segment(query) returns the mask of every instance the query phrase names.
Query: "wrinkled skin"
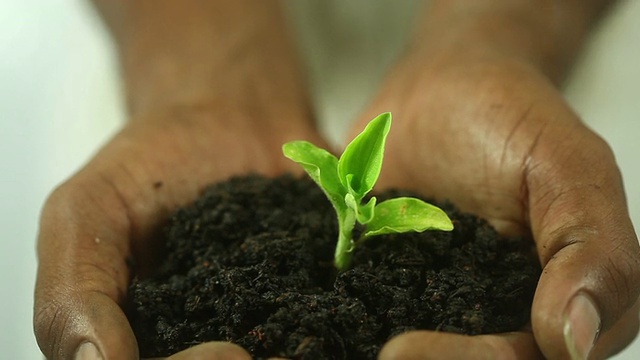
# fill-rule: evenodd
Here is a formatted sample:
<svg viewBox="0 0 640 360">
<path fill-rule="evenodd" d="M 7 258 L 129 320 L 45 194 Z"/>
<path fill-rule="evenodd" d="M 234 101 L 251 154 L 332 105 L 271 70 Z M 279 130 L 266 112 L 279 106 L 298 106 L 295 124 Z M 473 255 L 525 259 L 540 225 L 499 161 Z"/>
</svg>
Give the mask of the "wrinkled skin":
<svg viewBox="0 0 640 360">
<path fill-rule="evenodd" d="M 409 65 L 396 69 L 360 124 L 383 109 L 393 112 L 395 120 L 389 139 L 380 183 L 386 186 L 408 187 L 427 194 L 450 199 L 463 208 L 486 218 L 503 233 L 532 235 L 544 270 L 535 295 L 532 313 L 532 331 L 495 336 L 464 337 L 418 332 L 397 337 L 386 346 L 381 358 L 418 359 L 423 354 L 449 353 L 454 358 L 464 358 L 480 353 L 490 358 L 542 358 L 540 351 L 549 359 L 568 357 L 563 337 L 563 320 L 569 301 L 578 292 L 587 293 L 594 301 L 602 319 L 602 332 L 592 354 L 593 358 L 602 358 L 621 350 L 636 335 L 638 327 L 638 294 L 640 283 L 638 242 L 628 215 L 620 175 L 610 148 L 603 140 L 582 124 L 550 81 L 526 64 L 501 60 L 458 66 L 455 58 L 445 57 L 433 60 L 437 73 L 425 66 L 419 74 Z"/>
<path fill-rule="evenodd" d="M 97 345 L 106 359 L 135 359 L 138 355 L 136 342 L 127 320 L 120 306 L 124 300 L 129 282 L 134 273 L 143 274 L 153 266 L 158 247 L 149 241 L 154 230 L 171 209 L 195 199 L 204 186 L 236 174 L 251 172 L 274 175 L 287 171 L 300 172 L 299 167 L 282 156 L 280 146 L 285 141 L 302 138 L 322 144 L 321 140 L 307 122 L 283 121 L 279 119 L 269 126 L 273 132 L 281 122 L 287 129 L 278 129 L 267 142 L 261 134 L 265 129 L 247 126 L 249 117 L 239 112 L 219 114 L 204 105 L 193 108 L 181 108 L 171 112 L 171 120 L 133 122 L 122 130 L 85 168 L 54 191 L 44 207 L 38 243 L 39 265 L 35 297 L 35 331 L 42 349 L 48 358 L 59 359 L 71 358 L 80 343 L 89 341 Z M 230 121 L 220 128 L 208 120 L 214 116 L 223 116 Z M 233 353 L 238 351 L 237 347 L 221 346 Z M 226 355 L 214 358 L 230 358 Z"/>
</svg>

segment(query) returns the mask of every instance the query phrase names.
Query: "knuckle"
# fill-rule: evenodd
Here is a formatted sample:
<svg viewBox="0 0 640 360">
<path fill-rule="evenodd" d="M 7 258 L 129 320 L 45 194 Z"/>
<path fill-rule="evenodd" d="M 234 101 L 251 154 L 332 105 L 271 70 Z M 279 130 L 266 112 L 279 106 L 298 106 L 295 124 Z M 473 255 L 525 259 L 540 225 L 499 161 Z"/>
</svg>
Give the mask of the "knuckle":
<svg viewBox="0 0 640 360">
<path fill-rule="evenodd" d="M 101 172 L 93 170 L 79 173 L 58 186 L 50 193 L 43 207 L 42 219 L 58 219 L 45 224 L 50 227 L 59 225 L 62 218 L 66 224 L 85 224 L 91 220 L 96 221 L 99 216 L 102 223 L 109 223 L 111 229 L 126 233 L 133 223 L 131 200 L 123 194 L 118 184 L 111 175 L 102 174 Z"/>
<path fill-rule="evenodd" d="M 44 210 L 46 211 L 50 209 L 57 209 L 67 207 L 71 208 L 75 198 L 78 194 L 70 189 L 73 187 L 67 182 L 57 186 L 49 195 L 45 203 Z"/>
<path fill-rule="evenodd" d="M 65 218 L 69 219 L 82 217 L 84 209 L 88 207 L 93 206 L 95 202 L 92 196 L 97 196 L 92 194 L 91 188 L 97 188 L 89 184 L 85 184 L 87 181 L 74 177 L 57 186 L 48 196 L 43 208 L 43 217 L 52 216 Z M 104 194 L 104 191 L 95 191 L 94 193 L 99 193 Z"/>
</svg>

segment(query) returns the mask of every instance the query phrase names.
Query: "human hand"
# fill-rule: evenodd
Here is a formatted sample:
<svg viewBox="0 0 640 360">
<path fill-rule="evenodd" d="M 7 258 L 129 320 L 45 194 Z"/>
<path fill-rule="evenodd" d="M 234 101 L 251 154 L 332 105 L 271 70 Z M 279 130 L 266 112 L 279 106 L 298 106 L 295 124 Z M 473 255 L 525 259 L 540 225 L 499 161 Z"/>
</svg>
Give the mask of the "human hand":
<svg viewBox="0 0 640 360">
<path fill-rule="evenodd" d="M 320 141 L 309 119 L 299 119 L 284 113 L 274 119 L 266 116 L 257 120 L 242 111 L 221 111 L 219 106 L 210 106 L 202 105 L 168 109 L 134 119 L 97 154 L 93 160 L 74 176 L 53 192 L 43 210 L 38 243 L 39 268 L 35 294 L 34 324 L 38 342 L 46 357 L 52 359 L 71 359 L 82 343 L 93 343 L 105 359 L 136 359 L 138 354 L 135 338 L 122 309 L 132 275 L 145 275 L 153 266 L 160 248 L 153 236 L 160 223 L 172 210 L 193 200 L 207 184 L 235 175 L 251 172 L 273 175 L 286 171 L 298 171 L 297 167 L 281 155 L 281 144 L 288 140 L 306 138 L 312 141 Z M 228 351 L 227 345 L 214 345 L 215 349 Z M 231 353 L 247 355 L 233 347 Z M 90 344 L 83 347 L 88 352 Z"/>
<path fill-rule="evenodd" d="M 361 128 L 366 120 L 384 111 L 391 111 L 394 116 L 394 125 L 387 141 L 385 164 L 380 180 L 380 185 L 408 188 L 442 199 L 449 199 L 463 209 L 487 218 L 502 234 L 532 234 L 543 269 L 532 307 L 532 330 L 506 334 L 471 337 L 431 332 L 413 332 L 394 338 L 383 350 L 381 358 L 415 359 L 436 357 L 471 358 L 487 353 L 488 358 L 568 358 L 571 350 L 573 358 L 604 358 L 624 348 L 636 336 L 638 325 L 638 295 L 640 291 L 640 255 L 637 239 L 628 214 L 620 174 L 611 151 L 605 142 L 581 123 L 554 86 L 541 72 L 528 64 L 497 56 L 481 58 L 474 62 L 445 53 L 427 58 L 409 58 L 392 72 L 384 87 L 356 128 Z"/>
<path fill-rule="evenodd" d="M 38 241 L 39 266 L 35 294 L 34 325 L 39 346 L 48 359 L 73 358 L 80 344 L 92 343 L 104 359 L 136 359 L 138 354 L 135 338 L 121 307 L 125 299 L 129 282 L 134 275 L 145 276 L 161 257 L 153 236 L 159 225 L 172 210 L 195 199 L 207 184 L 252 171 L 268 176 L 299 169 L 281 155 L 281 144 L 294 139 L 305 139 L 321 143 L 312 120 L 299 64 L 278 2 L 196 0 L 183 2 L 170 1 L 94 0 L 113 35 L 120 59 L 130 118 L 128 125 L 79 172 L 52 193 L 43 210 Z M 199 346 L 175 356 L 179 358 L 211 355 L 207 358 L 249 357 L 243 350 L 229 344 L 216 343 Z M 91 345 L 84 345 L 83 351 L 91 352 Z"/>
</svg>

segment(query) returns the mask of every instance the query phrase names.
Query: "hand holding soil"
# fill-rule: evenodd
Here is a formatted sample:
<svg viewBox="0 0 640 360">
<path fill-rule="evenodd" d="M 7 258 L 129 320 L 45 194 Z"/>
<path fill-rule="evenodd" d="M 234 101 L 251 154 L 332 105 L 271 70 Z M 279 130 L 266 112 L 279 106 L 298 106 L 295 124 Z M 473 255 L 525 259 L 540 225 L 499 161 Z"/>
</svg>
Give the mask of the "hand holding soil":
<svg viewBox="0 0 640 360">
<path fill-rule="evenodd" d="M 322 143 L 312 122 L 303 84 L 293 55 L 295 50 L 288 41 L 278 6 L 269 4 L 257 5 L 253 2 L 194 2 L 184 4 L 167 1 L 148 4 L 141 2 L 96 1 L 113 29 L 122 60 L 131 120 L 82 170 L 54 191 L 44 207 L 38 241 L 39 268 L 35 294 L 34 325 L 39 346 L 48 359 L 70 359 L 81 349 L 90 353 L 94 348 L 104 359 L 136 359 L 139 355 L 135 337 L 123 309 L 131 279 L 136 275 L 143 275 L 160 260 L 159 246 L 151 241 L 159 224 L 179 206 L 193 201 L 206 185 L 240 173 L 254 172 L 271 175 L 300 169 L 281 155 L 281 144 L 297 138 Z M 220 26 L 228 33 L 245 35 L 253 42 L 248 46 L 243 37 L 222 36 Z M 256 11 L 248 15 L 246 10 L 249 3 Z"/>
<path fill-rule="evenodd" d="M 379 180 L 388 186 L 412 189 L 428 195 L 451 200 L 464 209 L 488 219 L 501 233 L 527 235 L 534 239 L 543 271 L 536 293 L 532 310 L 532 330 L 498 336 L 483 336 L 472 339 L 424 332 L 403 335 L 392 341 L 383 353 L 407 359 L 426 350 L 455 348 L 463 352 L 487 348 L 482 352 L 513 353 L 536 358 L 540 350 L 548 358 L 564 358 L 568 347 L 582 356 L 588 352 L 594 339 L 598 340 L 593 351 L 595 358 L 607 356 L 625 346 L 635 334 L 637 323 L 639 281 L 638 264 L 638 243 L 627 213 L 620 176 L 610 149 L 604 141 L 584 126 L 568 106 L 559 92 L 542 72 L 529 64 L 495 55 L 466 53 L 463 60 L 454 51 L 424 58 L 421 54 L 410 55 L 393 71 L 364 119 L 382 109 L 392 111 L 397 119 L 389 136 L 385 167 Z M 416 70 L 416 62 L 424 65 L 422 72 Z M 616 289 L 616 297 L 611 296 L 611 289 Z M 460 341 L 468 346 L 457 346 Z"/>
<path fill-rule="evenodd" d="M 50 197 L 43 210 L 38 250 L 40 260 L 36 292 L 35 315 L 36 333 L 42 343 L 51 344 L 42 350 L 51 358 L 68 358 L 82 342 L 94 342 L 106 358 L 122 359 L 138 357 L 137 346 L 129 324 L 121 308 L 126 298 L 130 281 L 134 275 L 144 275 L 162 259 L 162 245 L 153 240 L 159 225 L 176 208 L 194 200 L 205 185 L 225 179 L 236 173 L 256 172 L 271 176 L 284 172 L 299 171 L 296 166 L 282 156 L 279 141 L 267 142 L 250 129 L 257 128 L 244 125 L 246 117 L 239 112 L 220 112 L 201 107 L 169 109 L 165 115 L 135 119 L 101 150 L 89 164 L 55 191 Z M 313 133 L 301 130 L 294 136 L 318 140 Z M 303 130 L 305 121 L 298 127 L 293 119 L 288 124 Z"/>
</svg>

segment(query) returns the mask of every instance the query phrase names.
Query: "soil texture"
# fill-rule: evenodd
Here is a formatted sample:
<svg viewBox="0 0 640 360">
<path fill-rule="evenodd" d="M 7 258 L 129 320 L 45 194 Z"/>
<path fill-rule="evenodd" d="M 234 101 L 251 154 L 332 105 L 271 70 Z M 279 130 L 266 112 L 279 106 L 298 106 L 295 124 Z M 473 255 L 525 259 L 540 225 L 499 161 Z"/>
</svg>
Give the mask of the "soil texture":
<svg viewBox="0 0 640 360">
<path fill-rule="evenodd" d="M 332 262 L 338 229 L 334 211 L 323 193 L 310 179 L 284 176 L 273 179 L 256 176 L 237 177 L 212 186 L 193 204 L 177 211 L 169 220 L 164 230 L 166 257 L 155 273 L 146 279 L 135 279 L 131 287 L 129 316 L 143 357 L 166 356 L 204 341 L 223 340 L 237 343 L 258 359 L 276 356 L 294 359 L 374 359 L 385 342 L 395 335 L 415 329 L 426 329 L 468 334 L 496 333 L 521 329 L 529 320 L 531 303 L 540 272 L 530 239 L 501 237 L 482 219 L 459 211 L 450 204 L 439 204 L 452 218 L 455 228 L 452 232 L 430 232 L 380 236 L 369 239 L 355 249 L 352 269 L 336 275 Z M 378 200 L 404 195 L 416 195 L 397 191 L 378 194 Z"/>
</svg>

